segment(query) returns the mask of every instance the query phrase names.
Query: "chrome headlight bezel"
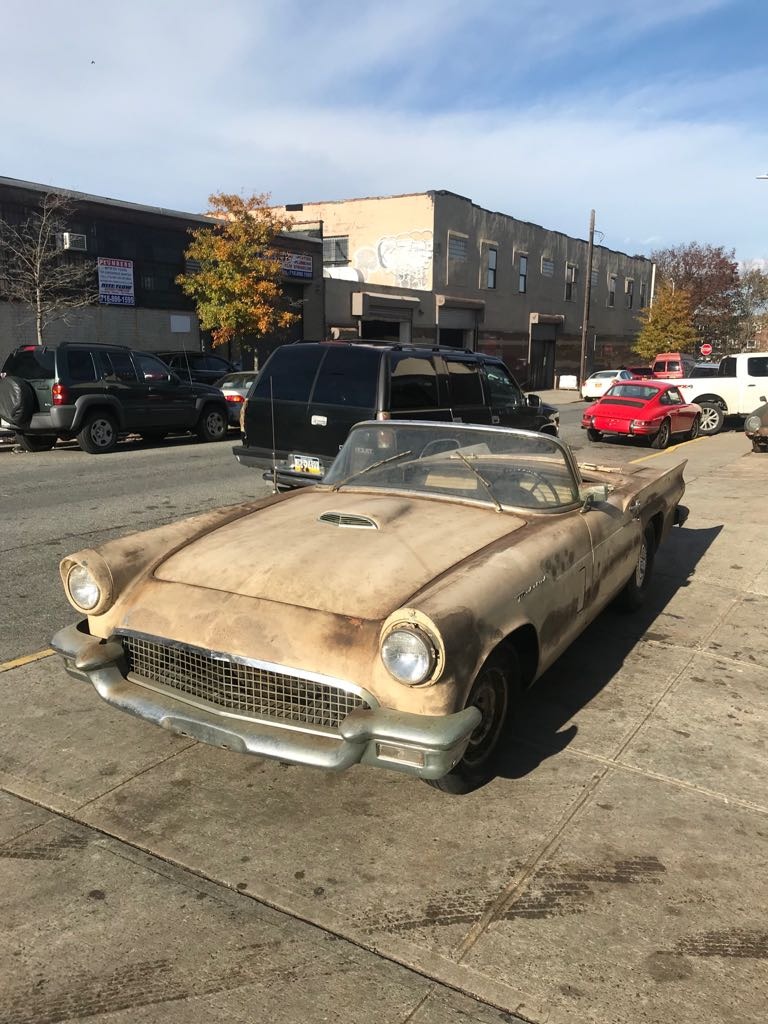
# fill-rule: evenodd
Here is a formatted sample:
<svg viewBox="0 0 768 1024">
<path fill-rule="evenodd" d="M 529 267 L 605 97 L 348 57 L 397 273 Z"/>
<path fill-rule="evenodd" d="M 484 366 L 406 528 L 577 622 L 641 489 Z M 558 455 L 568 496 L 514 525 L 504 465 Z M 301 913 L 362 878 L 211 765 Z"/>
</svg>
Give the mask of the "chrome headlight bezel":
<svg viewBox="0 0 768 1024">
<path fill-rule="evenodd" d="M 106 562 L 96 551 L 88 550 L 63 559 L 60 565 L 60 572 L 66 596 L 75 609 L 90 616 L 104 613 L 114 602 L 114 582 L 109 568 Z M 86 574 L 97 593 L 96 599 L 91 603 L 79 600 L 73 588 L 73 576 L 75 572 Z"/>
<path fill-rule="evenodd" d="M 752 433 L 760 430 L 763 425 L 762 417 L 756 414 L 752 414 L 746 418 L 744 426 L 745 432 Z"/>
<path fill-rule="evenodd" d="M 380 646 L 380 654 L 381 660 L 389 675 L 399 683 L 408 687 L 422 685 L 433 679 L 439 662 L 439 648 L 435 640 L 425 628 L 410 622 L 401 622 L 394 625 L 383 635 Z M 393 654 L 388 655 L 388 646 L 398 641 L 410 643 L 416 656 L 422 659 L 422 667 L 415 676 L 402 672 L 398 673 Z"/>
</svg>

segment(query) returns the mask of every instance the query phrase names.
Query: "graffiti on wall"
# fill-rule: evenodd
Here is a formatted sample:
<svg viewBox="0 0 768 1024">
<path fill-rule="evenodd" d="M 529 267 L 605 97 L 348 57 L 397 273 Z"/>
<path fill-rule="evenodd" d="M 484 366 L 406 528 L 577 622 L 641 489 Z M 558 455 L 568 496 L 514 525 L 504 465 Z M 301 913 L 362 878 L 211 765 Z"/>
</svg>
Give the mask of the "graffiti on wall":
<svg viewBox="0 0 768 1024">
<path fill-rule="evenodd" d="M 363 280 L 377 279 L 382 283 L 390 283 L 402 288 L 419 289 L 429 289 L 431 285 L 431 275 L 433 244 L 433 234 L 431 230 L 425 229 L 384 236 L 379 238 L 375 246 L 360 247 L 354 254 L 353 261 L 355 268 L 361 272 Z"/>
</svg>

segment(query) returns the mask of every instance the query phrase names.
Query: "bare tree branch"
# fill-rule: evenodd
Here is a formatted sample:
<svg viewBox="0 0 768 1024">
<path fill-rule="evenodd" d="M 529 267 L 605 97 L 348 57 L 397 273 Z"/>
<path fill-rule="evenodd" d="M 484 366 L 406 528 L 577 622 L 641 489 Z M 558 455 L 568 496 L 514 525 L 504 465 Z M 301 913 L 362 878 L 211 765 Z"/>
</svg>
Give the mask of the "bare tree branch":
<svg viewBox="0 0 768 1024">
<path fill-rule="evenodd" d="M 69 229 L 75 209 L 67 198 L 55 193 L 47 193 L 36 210 L 19 226 L 0 219 L 0 293 L 5 299 L 31 306 L 35 317 L 37 342 L 42 345 L 46 328 L 56 320 L 65 320 L 70 312 L 98 302 L 95 264 L 92 258 L 67 252 L 60 247 L 57 240 Z"/>
</svg>

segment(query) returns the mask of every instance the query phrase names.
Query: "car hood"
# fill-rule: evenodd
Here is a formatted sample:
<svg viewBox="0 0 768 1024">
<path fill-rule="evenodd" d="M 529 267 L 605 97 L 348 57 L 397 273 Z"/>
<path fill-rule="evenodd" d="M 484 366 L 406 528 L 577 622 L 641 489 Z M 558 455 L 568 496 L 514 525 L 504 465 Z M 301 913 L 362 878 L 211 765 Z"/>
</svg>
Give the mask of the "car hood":
<svg viewBox="0 0 768 1024">
<path fill-rule="evenodd" d="M 366 619 L 381 619 L 405 603 L 417 591 L 476 552 L 524 526 L 526 521 L 514 514 L 443 501 L 346 491 L 335 492 L 312 489 L 297 492 L 284 500 L 221 527 L 177 550 L 155 568 L 155 579 Z M 336 525 L 318 518 L 329 513 L 334 517 L 361 517 L 374 523 L 374 527 Z"/>
</svg>

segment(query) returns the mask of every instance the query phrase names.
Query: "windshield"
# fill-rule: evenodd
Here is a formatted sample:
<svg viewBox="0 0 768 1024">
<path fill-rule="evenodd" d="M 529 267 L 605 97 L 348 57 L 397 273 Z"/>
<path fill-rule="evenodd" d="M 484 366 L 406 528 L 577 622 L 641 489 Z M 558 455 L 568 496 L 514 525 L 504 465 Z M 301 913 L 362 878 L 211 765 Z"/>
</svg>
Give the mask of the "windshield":
<svg viewBox="0 0 768 1024">
<path fill-rule="evenodd" d="M 498 428 L 483 428 L 453 423 L 361 423 L 353 429 L 322 483 L 331 488 L 354 487 L 391 490 L 477 502 L 499 510 L 508 507 L 544 511 L 554 511 L 571 506 L 580 499 L 575 468 L 564 448 L 550 436 L 539 433 Z"/>
</svg>

